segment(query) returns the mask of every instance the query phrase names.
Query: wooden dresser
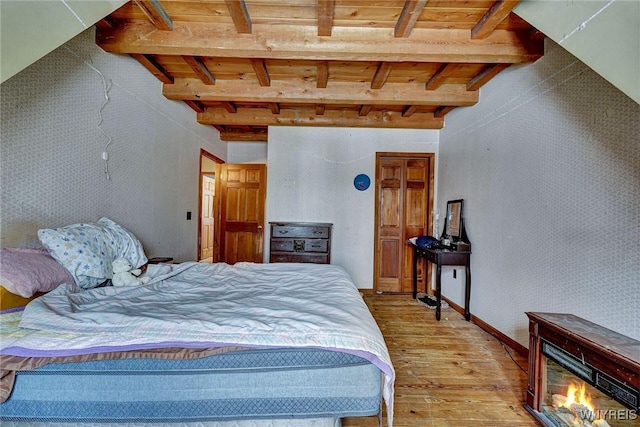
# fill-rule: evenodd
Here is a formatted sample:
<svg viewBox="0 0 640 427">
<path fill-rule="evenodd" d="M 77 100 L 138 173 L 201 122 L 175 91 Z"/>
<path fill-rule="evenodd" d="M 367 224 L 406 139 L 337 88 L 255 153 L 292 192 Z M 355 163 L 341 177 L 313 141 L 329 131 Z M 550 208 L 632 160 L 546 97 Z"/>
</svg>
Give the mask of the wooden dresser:
<svg viewBox="0 0 640 427">
<path fill-rule="evenodd" d="M 281 262 L 294 262 L 328 264 L 330 263 L 331 235 L 332 224 L 328 223 L 284 222 L 270 222 L 271 229 L 270 240 L 270 262 L 274 263 Z"/>
</svg>

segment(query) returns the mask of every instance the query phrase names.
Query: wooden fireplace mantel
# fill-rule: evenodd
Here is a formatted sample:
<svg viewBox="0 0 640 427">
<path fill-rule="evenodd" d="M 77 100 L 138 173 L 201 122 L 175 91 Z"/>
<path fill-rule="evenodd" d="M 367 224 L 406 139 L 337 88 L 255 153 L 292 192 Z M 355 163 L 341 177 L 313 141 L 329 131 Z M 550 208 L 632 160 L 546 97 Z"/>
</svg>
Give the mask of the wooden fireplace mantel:
<svg viewBox="0 0 640 427">
<path fill-rule="evenodd" d="M 526 406 L 536 411 L 540 410 L 542 399 L 541 381 L 543 365 L 542 342 L 546 341 L 553 344 L 587 364 L 636 389 L 640 389 L 640 341 L 634 339 L 598 325 L 571 314 L 527 312 L 529 319 L 529 376 L 526 400 Z"/>
</svg>

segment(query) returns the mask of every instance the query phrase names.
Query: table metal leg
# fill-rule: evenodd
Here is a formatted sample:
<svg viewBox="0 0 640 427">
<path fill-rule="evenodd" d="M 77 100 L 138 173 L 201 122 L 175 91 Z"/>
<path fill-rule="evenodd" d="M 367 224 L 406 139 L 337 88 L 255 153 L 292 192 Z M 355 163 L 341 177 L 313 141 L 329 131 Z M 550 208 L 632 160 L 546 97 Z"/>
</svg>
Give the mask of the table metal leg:
<svg viewBox="0 0 640 427">
<path fill-rule="evenodd" d="M 471 276 L 469 263 L 468 261 L 465 267 L 465 318 L 468 322 L 470 319 L 470 300 L 471 280 Z"/>
<path fill-rule="evenodd" d="M 413 299 L 417 299 L 417 266 L 418 256 L 417 251 L 414 247 L 413 252 L 413 259 L 412 274 L 413 294 L 412 292 Z"/>
<path fill-rule="evenodd" d="M 436 319 L 439 321 L 441 317 L 441 267 L 440 263 L 438 263 L 436 269 L 436 297 L 437 301 L 435 302 L 437 303 L 436 308 Z"/>
</svg>

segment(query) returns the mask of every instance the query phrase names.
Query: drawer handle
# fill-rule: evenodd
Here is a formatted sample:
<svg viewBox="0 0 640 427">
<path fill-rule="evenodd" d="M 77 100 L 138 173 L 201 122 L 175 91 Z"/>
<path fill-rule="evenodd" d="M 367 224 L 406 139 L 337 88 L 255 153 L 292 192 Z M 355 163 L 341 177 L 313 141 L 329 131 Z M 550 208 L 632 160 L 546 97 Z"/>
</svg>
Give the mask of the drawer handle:
<svg viewBox="0 0 640 427">
<path fill-rule="evenodd" d="M 282 234 L 287 234 L 288 232 L 288 230 L 279 230 L 279 233 Z"/>
<path fill-rule="evenodd" d="M 311 247 L 315 248 L 319 248 L 323 245 L 318 244 L 314 244 L 312 245 L 311 246 Z"/>
<path fill-rule="evenodd" d="M 287 259 L 286 257 L 280 256 L 282 257 L 278 257 L 277 260 L 280 261 L 286 261 Z"/>
<path fill-rule="evenodd" d="M 313 234 L 320 235 L 318 234 L 323 234 L 323 231 L 315 230 L 314 229 Z"/>
</svg>

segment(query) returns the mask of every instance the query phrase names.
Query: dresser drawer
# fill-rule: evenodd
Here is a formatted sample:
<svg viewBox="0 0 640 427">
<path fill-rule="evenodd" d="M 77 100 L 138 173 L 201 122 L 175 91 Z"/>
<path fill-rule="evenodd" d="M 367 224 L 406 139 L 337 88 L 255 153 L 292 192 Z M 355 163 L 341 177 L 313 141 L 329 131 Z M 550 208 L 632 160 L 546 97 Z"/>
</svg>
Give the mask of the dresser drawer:
<svg viewBox="0 0 640 427">
<path fill-rule="evenodd" d="M 277 239 L 275 238 L 271 240 L 271 250 L 275 252 L 328 252 L 328 248 L 329 244 L 327 239 Z"/>
<path fill-rule="evenodd" d="M 304 242 L 304 252 L 328 252 L 328 240 L 324 239 L 305 239 Z"/>
<path fill-rule="evenodd" d="M 308 263 L 329 264 L 329 254 L 322 254 L 300 253 L 290 252 L 292 253 L 278 253 L 272 252 L 270 256 L 270 262 L 275 263 L 289 262 L 294 263 Z"/>
<path fill-rule="evenodd" d="M 282 251 L 289 252 L 294 252 L 294 239 L 280 239 L 272 238 L 270 244 L 272 252 L 278 252 Z"/>
<path fill-rule="evenodd" d="M 282 225 L 272 225 L 272 237 L 275 238 L 281 237 L 292 238 L 296 238 L 300 237 L 305 238 L 328 238 L 330 234 L 330 228 L 322 226 L 304 226 Z"/>
</svg>

